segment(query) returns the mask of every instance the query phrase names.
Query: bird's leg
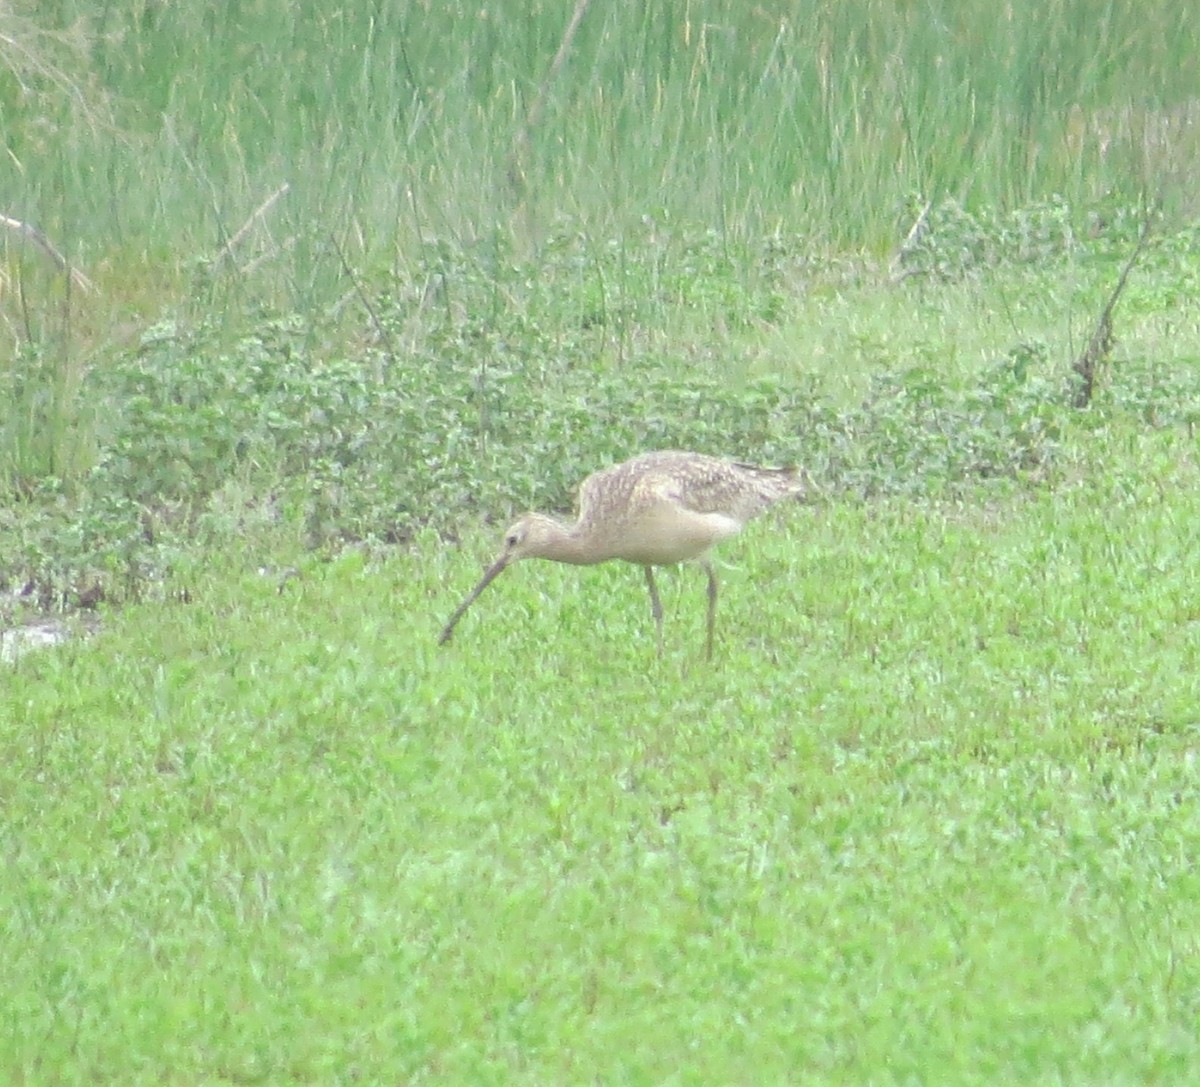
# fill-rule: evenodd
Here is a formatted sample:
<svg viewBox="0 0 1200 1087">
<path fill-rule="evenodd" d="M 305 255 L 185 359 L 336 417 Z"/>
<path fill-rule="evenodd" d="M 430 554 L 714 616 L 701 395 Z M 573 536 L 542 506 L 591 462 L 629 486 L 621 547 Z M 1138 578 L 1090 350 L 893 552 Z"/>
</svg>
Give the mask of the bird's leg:
<svg viewBox="0 0 1200 1087">
<path fill-rule="evenodd" d="M 663 658 L 663 609 L 656 585 L 651 566 L 647 565 L 644 568 L 646 577 L 646 581 L 650 596 L 652 613 L 656 626 L 658 658 Z"/>
<path fill-rule="evenodd" d="M 715 618 L 718 592 L 718 586 L 716 576 L 710 561 L 706 559 L 700 561 L 706 573 L 708 581 L 708 601 L 706 651 L 706 659 L 711 660 L 713 655 Z"/>
</svg>

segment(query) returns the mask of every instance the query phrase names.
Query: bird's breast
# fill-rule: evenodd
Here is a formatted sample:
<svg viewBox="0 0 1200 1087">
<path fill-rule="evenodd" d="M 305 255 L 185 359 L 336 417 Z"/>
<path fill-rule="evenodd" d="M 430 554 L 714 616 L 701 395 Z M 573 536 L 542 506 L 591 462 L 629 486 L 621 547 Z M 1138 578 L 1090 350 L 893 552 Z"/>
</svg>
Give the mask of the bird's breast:
<svg viewBox="0 0 1200 1087">
<path fill-rule="evenodd" d="M 611 538 L 611 557 L 645 565 L 669 565 L 698 558 L 716 544 L 740 531 L 741 523 L 721 513 L 699 513 L 674 507 L 647 512 L 634 523 L 624 526 L 622 531 Z"/>
</svg>

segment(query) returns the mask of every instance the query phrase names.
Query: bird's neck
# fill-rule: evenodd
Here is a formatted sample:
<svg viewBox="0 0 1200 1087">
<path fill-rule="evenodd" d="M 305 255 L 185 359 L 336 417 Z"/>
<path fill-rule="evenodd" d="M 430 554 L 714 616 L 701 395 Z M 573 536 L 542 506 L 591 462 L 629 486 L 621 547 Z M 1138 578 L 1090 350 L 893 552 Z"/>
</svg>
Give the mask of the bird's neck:
<svg viewBox="0 0 1200 1087">
<path fill-rule="evenodd" d="M 547 530 L 537 549 L 537 557 L 568 564 L 579 565 L 590 565 L 603 561 L 606 556 L 598 555 L 581 533 L 577 524 L 569 525 L 552 518 L 546 517 L 545 522 Z"/>
</svg>

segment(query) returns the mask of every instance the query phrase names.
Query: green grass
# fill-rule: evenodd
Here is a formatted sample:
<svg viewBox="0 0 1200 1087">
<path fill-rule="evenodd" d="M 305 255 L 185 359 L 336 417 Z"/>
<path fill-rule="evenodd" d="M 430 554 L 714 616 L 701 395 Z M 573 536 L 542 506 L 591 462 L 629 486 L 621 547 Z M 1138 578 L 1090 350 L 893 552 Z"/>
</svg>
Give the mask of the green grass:
<svg viewBox="0 0 1200 1087">
<path fill-rule="evenodd" d="M 1191 568 L 1200 516 L 1194 443 L 1165 431 L 1114 442 L 1055 492 L 998 491 L 981 502 L 894 501 L 789 506 L 725 548 L 717 661 L 702 662 L 703 581 L 693 569 L 666 580 L 667 656 L 656 662 L 642 579 L 630 566 L 576 570 L 529 562 L 506 573 L 462 623 L 451 647 L 436 648 L 436 631 L 495 543 L 489 536 L 449 552 L 429 537 L 388 556 L 301 562 L 299 577 L 259 574 L 249 553 L 179 576 L 191 603 L 134 607 L 111 617 L 97 637 L 23 659 L 0 690 L 0 782 L 5 818 L 0 940 L 9 1015 L 0 1055 L 8 1082 L 756 1082 L 1187 1082 L 1197 1062 L 1198 952 L 1195 673 L 1200 626 Z"/>
<path fill-rule="evenodd" d="M 776 14 L 736 1 L 590 6 L 549 81 L 569 13 L 559 4 L 326 6 L 253 0 L 223 10 L 183 4 L 87 5 L 66 1 L 0 11 L 0 213 L 37 226 L 89 280 L 64 278 L 25 233 L 0 233 L 0 624 L 100 601 L 78 638 L 0 667 L 0 1076 L 8 1084 L 576 1083 L 1191 1083 L 1200 1058 L 1197 769 L 1200 291 L 1195 205 L 1197 36 L 1184 4 L 799 2 Z M 667 654 L 659 661 L 639 571 L 524 563 L 503 575 L 439 650 L 435 637 L 519 507 L 562 509 L 584 474 L 633 453 L 668 446 L 806 466 L 815 500 L 775 511 L 721 551 L 717 660 L 703 662 L 704 579 L 692 568 L 663 576 Z M 1115 316 L 1116 341 L 1089 409 L 1074 409 L 1070 371 L 1139 229 L 1148 193 L 1163 209 Z"/>
<path fill-rule="evenodd" d="M 563 237 L 538 261 L 495 260 L 431 246 L 423 276 L 382 281 L 374 293 L 368 330 L 347 351 L 326 323 L 269 311 L 164 320 L 144 330 L 139 344 L 86 375 L 72 395 L 52 396 L 37 354 L 7 384 L 27 401 L 7 435 L 0 427 L 0 475 L 14 501 L 0 509 L 0 580 L 45 610 L 100 596 L 115 603 L 158 593 L 161 579 L 195 547 L 217 547 L 270 530 L 298 535 L 313 550 L 359 541 L 397 543 L 431 527 L 451 539 L 478 519 L 503 520 L 523 508 L 563 509 L 588 471 L 650 448 L 681 448 L 804 464 L 824 495 L 958 494 L 970 502 L 983 479 L 1048 482 L 1068 477 L 1076 460 L 1110 428 L 1194 426 L 1200 415 L 1194 229 L 1155 239 L 1118 309 L 1118 341 L 1091 413 L 1073 409 L 1068 370 L 1117 274 L 1123 235 L 1053 242 L 1034 261 L 1009 240 L 1045 211 L 1031 210 L 993 222 L 936 219 L 908 277 L 897 284 L 869 263 L 812 264 L 800 239 L 776 237 L 731 253 L 709 234 L 595 248 L 587 238 Z M 29 436 L 38 436 L 45 459 L 21 460 Z M 55 419 L 66 439 L 52 440 Z"/>
<path fill-rule="evenodd" d="M 1042 3 L 796 4 L 776 14 L 732 0 L 704 0 L 676 13 L 655 4 L 589 5 L 574 37 L 564 40 L 568 14 L 557 5 L 488 4 L 472 12 L 433 4 L 331 11 L 323 4 L 254 0 L 217 13 L 180 4 L 97 5 L 65 0 L 53 5 L 10 5 L 0 15 L 0 214 L 39 228 L 85 280 L 68 281 L 27 234 L 0 227 L 0 497 L 27 493 L 49 479 L 75 489 L 102 455 L 103 429 L 124 404 L 97 403 L 90 383 L 139 352 L 146 327 L 164 319 L 242 334 L 267 314 L 299 317 L 323 353 L 358 357 L 378 331 L 363 305 L 390 288 L 408 309 L 392 325 L 391 364 L 445 347 L 427 340 L 429 325 L 474 325 L 473 356 L 490 363 L 487 320 L 547 284 L 563 290 L 562 252 L 577 245 L 576 313 L 564 307 L 537 331 L 588 342 L 612 365 L 627 365 L 652 339 L 679 352 L 680 312 L 697 311 L 729 330 L 728 350 L 744 349 L 746 324 L 776 335 L 811 274 L 834 261 L 891 258 L 924 204 L 960 210 L 959 249 L 932 253 L 925 271 L 988 264 L 988 238 L 1046 260 L 1151 196 L 1162 199 L 1167 235 L 1190 222 L 1196 157 L 1197 29 L 1177 3 L 1096 11 L 1091 0 Z M 670 289 L 703 237 L 708 243 L 690 296 L 667 297 L 649 269 L 660 268 Z M 869 337 L 850 346 L 868 355 L 877 344 Z M 1041 251 L 1042 231 L 1062 242 Z"/>
<path fill-rule="evenodd" d="M 559 4 L 337 9 L 312 3 L 254 0 L 220 12 L 179 5 L 103 6 L 66 1 L 2 16 L 7 43 L 0 48 L 0 135 L 9 214 L 37 223 L 108 286 L 141 297 L 145 283 L 179 282 L 194 258 L 211 259 L 282 183 L 291 190 L 235 249 L 234 266 L 256 268 L 231 288 L 309 310 L 346 289 L 330 234 L 370 267 L 404 264 L 413 244 L 433 237 L 470 245 L 499 232 L 535 248 L 566 219 L 601 238 L 623 234 L 647 216 L 698 220 L 731 236 L 753 236 L 781 228 L 802 231 L 820 248 L 890 247 L 913 194 L 1014 207 L 1058 193 L 1079 208 L 1100 197 L 1163 191 L 1173 206 L 1193 207 L 1185 190 L 1195 156 L 1196 27 L 1179 5 L 1162 2 L 1097 11 L 1090 1 L 900 5 L 870 0 L 837 6 L 803 1 L 775 14 L 731 0 L 704 0 L 679 13 L 648 2 L 618 9 L 590 4 L 553 80 L 548 77 L 570 16 Z"/>
</svg>

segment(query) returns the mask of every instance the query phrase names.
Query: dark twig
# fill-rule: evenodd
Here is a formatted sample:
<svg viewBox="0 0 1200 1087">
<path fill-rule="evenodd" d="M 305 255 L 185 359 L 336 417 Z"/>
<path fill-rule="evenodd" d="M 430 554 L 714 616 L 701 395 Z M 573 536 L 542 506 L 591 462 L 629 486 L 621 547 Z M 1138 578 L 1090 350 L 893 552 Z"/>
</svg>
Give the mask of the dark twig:
<svg viewBox="0 0 1200 1087">
<path fill-rule="evenodd" d="M 1145 246 L 1151 230 L 1153 219 L 1152 209 L 1146 210 L 1139 238 L 1134 250 L 1125 265 L 1101 315 L 1087 345 L 1071 367 L 1081 380 L 1074 399 L 1074 407 L 1083 408 L 1089 405 L 1093 397 L 1098 368 L 1108 358 L 1114 342 L 1112 315 L 1125 286 L 1130 273 Z"/>
<path fill-rule="evenodd" d="M 335 236 L 330 232 L 329 238 L 343 268 L 350 280 L 356 295 L 366 311 L 387 353 L 389 363 L 395 364 L 397 353 L 392 338 L 355 274 Z"/>
</svg>

